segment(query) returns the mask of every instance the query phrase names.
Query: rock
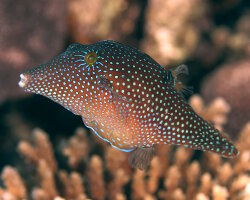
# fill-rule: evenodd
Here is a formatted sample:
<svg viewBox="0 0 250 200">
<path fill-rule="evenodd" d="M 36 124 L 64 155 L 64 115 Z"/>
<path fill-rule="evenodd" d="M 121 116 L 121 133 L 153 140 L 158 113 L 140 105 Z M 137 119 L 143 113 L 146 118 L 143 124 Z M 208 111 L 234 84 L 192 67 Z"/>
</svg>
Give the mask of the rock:
<svg viewBox="0 0 250 200">
<path fill-rule="evenodd" d="M 231 112 L 229 114 L 228 118 L 228 122 L 225 129 L 233 138 L 237 137 L 236 133 L 238 133 L 243 125 L 250 121 L 250 88 L 249 90 L 250 84 L 250 60 L 243 60 L 237 63 L 228 64 L 220 67 L 212 74 L 207 77 L 204 81 L 202 85 L 201 90 L 202 95 L 207 102 L 211 101 L 216 97 L 223 97 L 229 104 L 231 108 Z"/>
<path fill-rule="evenodd" d="M 63 48 L 66 30 L 66 23 L 65 18 L 67 5 L 65 0 L 52 0 L 54 1 L 46 0 L 41 1 L 25 0 L 20 1 L 10 0 L 2 0 L 0 6 L 0 25 L 1 23 L 0 35 L 0 103 L 8 98 L 17 97 L 17 95 L 24 94 L 22 90 L 18 88 L 19 74 L 20 72 L 32 66 L 40 64 L 46 61 L 58 53 Z"/>
</svg>

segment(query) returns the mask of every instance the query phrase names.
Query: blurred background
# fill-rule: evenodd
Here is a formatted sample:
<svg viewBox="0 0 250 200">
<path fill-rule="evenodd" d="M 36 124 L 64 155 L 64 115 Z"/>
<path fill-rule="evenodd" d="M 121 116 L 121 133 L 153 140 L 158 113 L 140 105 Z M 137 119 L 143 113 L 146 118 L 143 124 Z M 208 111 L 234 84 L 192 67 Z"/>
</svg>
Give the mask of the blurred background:
<svg viewBox="0 0 250 200">
<path fill-rule="evenodd" d="M 217 97 L 222 97 L 230 106 L 230 111 L 224 129 L 233 139 L 237 139 L 237 134 L 250 118 L 250 9 L 248 0 L 91 0 L 24 0 L 20 1 L 12 0 L 1 0 L 0 5 L 0 172 L 6 164 L 15 166 L 22 161 L 15 148 L 20 140 L 28 140 L 34 127 L 38 127 L 47 132 L 56 150 L 62 138 L 69 138 L 78 126 L 84 127 L 80 117 L 75 116 L 64 108 L 41 96 L 24 93 L 22 89 L 18 87 L 19 75 L 22 71 L 44 63 L 65 50 L 68 45 L 74 42 L 86 44 L 108 39 L 114 40 L 137 47 L 148 54 L 164 67 L 168 68 L 182 64 L 186 64 L 189 68 L 190 74 L 187 81 L 187 86 L 193 86 L 194 92 L 200 94 L 206 104 Z"/>
</svg>

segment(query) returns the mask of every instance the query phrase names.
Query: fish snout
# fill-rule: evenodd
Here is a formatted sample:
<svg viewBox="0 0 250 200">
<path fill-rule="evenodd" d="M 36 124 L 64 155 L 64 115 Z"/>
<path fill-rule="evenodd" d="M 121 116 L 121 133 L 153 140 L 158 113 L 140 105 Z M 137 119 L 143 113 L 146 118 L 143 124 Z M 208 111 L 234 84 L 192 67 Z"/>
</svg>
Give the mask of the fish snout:
<svg viewBox="0 0 250 200">
<path fill-rule="evenodd" d="M 25 88 L 27 85 L 29 81 L 29 75 L 24 73 L 20 74 L 20 80 L 18 84 L 21 88 Z"/>
</svg>

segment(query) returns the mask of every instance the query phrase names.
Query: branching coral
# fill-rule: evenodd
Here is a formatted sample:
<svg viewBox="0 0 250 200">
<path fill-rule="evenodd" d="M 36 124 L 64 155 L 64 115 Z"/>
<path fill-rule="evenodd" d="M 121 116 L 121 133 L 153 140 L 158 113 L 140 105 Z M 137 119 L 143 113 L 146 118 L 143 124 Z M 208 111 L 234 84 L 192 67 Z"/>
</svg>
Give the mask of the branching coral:
<svg viewBox="0 0 250 200">
<path fill-rule="evenodd" d="M 127 158 L 127 154 L 106 145 L 102 146 L 105 153 L 102 155 L 89 153 L 94 151 L 87 134 L 83 128 L 77 129 L 76 134 L 72 136 L 66 144 L 62 146 L 62 155 L 64 154 L 68 160 L 68 171 L 62 168 L 59 162 L 55 159 L 52 147 L 47 134 L 37 128 L 33 134 L 34 143 L 33 145 L 26 141 L 19 142 L 18 150 L 31 165 L 35 166 L 35 170 L 33 176 L 37 177 L 37 181 L 31 188 L 27 188 L 28 182 L 27 178 L 21 178 L 16 169 L 8 166 L 3 169 L 2 176 L 4 187 L 0 188 L 0 199 L 7 200 L 7 199 L 16 200 L 30 197 L 35 200 L 51 199 L 55 200 L 70 199 L 84 200 L 89 196 L 94 199 L 115 199 L 119 200 L 130 199 L 138 200 L 143 199 L 153 200 L 158 199 L 191 200 L 206 200 L 211 199 L 215 200 L 226 199 L 246 200 L 250 198 L 250 126 L 249 123 L 241 130 L 240 137 L 236 143 L 241 152 L 238 158 L 233 160 L 222 158 L 218 155 L 213 153 L 201 153 L 200 158 L 195 154 L 195 151 L 181 147 L 175 147 L 164 145 L 156 147 L 156 155 L 152 161 L 148 170 L 144 171 L 131 169 L 128 165 Z M 229 109 L 228 105 L 221 99 L 215 101 L 208 106 L 204 106 L 202 99 L 198 96 L 191 97 L 191 104 L 198 113 L 204 117 L 220 126 L 226 121 L 226 115 Z M 81 161 L 86 167 L 82 168 Z M 224 120 L 217 120 L 218 116 Z M 218 111 L 218 105 L 222 106 Z"/>
<path fill-rule="evenodd" d="M 57 169 L 57 164 L 55 160 L 53 151 L 52 146 L 50 142 L 46 133 L 39 129 L 35 129 L 33 132 L 34 140 L 35 144 L 34 148 L 32 145 L 25 141 L 21 141 L 19 144 L 18 149 L 21 154 L 25 156 L 28 160 L 32 162 L 36 165 L 38 166 L 41 160 L 44 160 L 52 171 L 55 172 Z"/>
<path fill-rule="evenodd" d="M 64 155 L 68 157 L 68 161 L 70 166 L 73 168 L 77 167 L 82 159 L 88 160 L 89 147 L 88 140 L 86 133 L 86 130 L 81 128 L 79 128 L 76 130 L 76 134 L 69 140 L 69 144 L 65 147 L 63 151 Z"/>
<path fill-rule="evenodd" d="M 64 171 L 60 171 L 59 174 L 60 179 L 62 183 L 64 192 L 65 193 L 65 197 L 67 197 L 67 199 L 73 199 L 82 200 L 86 199 L 82 176 L 79 173 L 75 172 L 71 172 L 71 174 L 69 175 Z"/>
<path fill-rule="evenodd" d="M 69 0 L 69 21 L 71 33 L 74 40 L 78 42 L 85 43 L 91 42 L 102 39 L 115 39 L 117 40 L 131 33 L 134 29 L 136 20 L 139 14 L 140 8 L 136 2 L 123 0 L 98 0 L 94 1 L 80 0 Z"/>
<path fill-rule="evenodd" d="M 145 28 L 146 36 L 143 42 L 143 47 L 145 51 L 154 57 L 158 61 L 162 64 L 169 64 L 175 62 L 180 62 L 184 60 L 195 48 L 198 42 L 199 36 L 199 30 L 195 27 L 198 25 L 197 20 L 203 15 L 205 7 L 205 2 L 197 0 L 188 0 L 184 1 L 180 0 L 150 0 L 149 3 L 146 14 L 146 30 Z M 192 9 L 195 7 L 197 9 Z"/>
<path fill-rule="evenodd" d="M 9 166 L 6 166 L 3 171 L 1 177 L 5 184 L 6 188 L 7 189 L 1 189 L 0 187 L 0 198 L 4 200 L 7 199 L 13 200 L 16 199 L 23 199 L 27 198 L 27 194 L 26 187 L 23 180 L 22 179 L 16 169 Z"/>
<path fill-rule="evenodd" d="M 89 166 L 88 177 L 90 185 L 89 184 L 90 189 L 90 193 L 93 198 L 96 199 L 100 200 L 105 199 L 106 192 L 105 189 L 105 185 L 103 175 L 103 164 L 101 158 L 98 156 L 95 155 L 91 157 Z"/>
</svg>

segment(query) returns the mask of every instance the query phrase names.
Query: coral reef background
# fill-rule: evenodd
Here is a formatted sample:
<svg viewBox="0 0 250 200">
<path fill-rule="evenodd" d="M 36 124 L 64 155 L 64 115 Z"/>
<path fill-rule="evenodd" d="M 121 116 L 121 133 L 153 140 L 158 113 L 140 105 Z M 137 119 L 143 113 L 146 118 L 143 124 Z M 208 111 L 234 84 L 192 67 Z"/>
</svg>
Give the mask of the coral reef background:
<svg viewBox="0 0 250 200">
<path fill-rule="evenodd" d="M 250 10 L 248 1 L 244 0 L 145 0 L 97 0 L 93 1 L 83 0 L 48 0 L 38 1 L 24 0 L 20 1 L 2 0 L 0 4 L 0 166 L 0 199 L 139 199 L 198 199 L 228 199 L 245 200 L 250 199 L 250 89 Z M 188 100 L 196 112 L 213 123 L 235 141 L 242 154 L 235 160 L 225 159 L 213 154 L 187 150 L 181 147 L 161 146 L 157 148 L 157 154 L 147 171 L 132 170 L 128 165 L 126 153 L 119 152 L 96 138 L 84 125 L 79 117 L 75 116 L 58 105 L 40 96 L 36 96 L 25 93 L 18 87 L 19 73 L 24 70 L 47 61 L 62 51 L 72 42 L 91 43 L 106 39 L 112 39 L 134 46 L 146 52 L 163 66 L 169 68 L 183 63 L 189 66 L 190 72 L 185 84 L 193 86 L 195 94 Z"/>
</svg>

